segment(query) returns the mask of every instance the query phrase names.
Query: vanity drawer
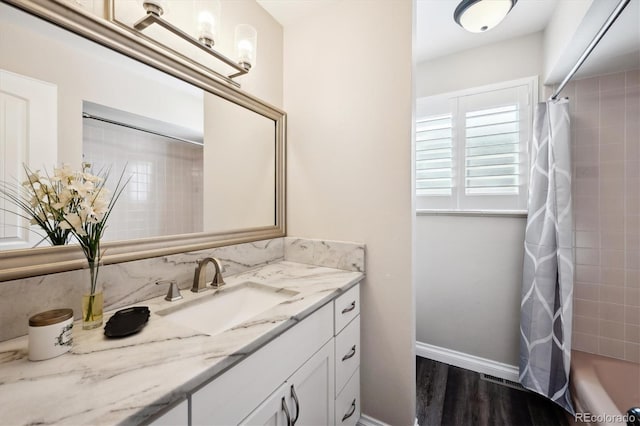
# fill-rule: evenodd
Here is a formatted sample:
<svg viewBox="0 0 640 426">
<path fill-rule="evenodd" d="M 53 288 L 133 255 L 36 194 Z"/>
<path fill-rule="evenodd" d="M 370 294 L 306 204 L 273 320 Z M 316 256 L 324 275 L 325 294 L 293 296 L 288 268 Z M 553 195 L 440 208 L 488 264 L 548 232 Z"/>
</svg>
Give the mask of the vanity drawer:
<svg viewBox="0 0 640 426">
<path fill-rule="evenodd" d="M 360 354 L 361 350 L 360 341 L 360 316 L 358 316 L 336 336 L 335 355 L 335 391 L 336 395 L 340 393 L 348 381 L 360 364 Z"/>
<path fill-rule="evenodd" d="M 360 313 L 359 288 L 359 284 L 358 284 L 336 299 L 334 303 L 334 334 L 336 335 Z"/>
<path fill-rule="evenodd" d="M 342 391 L 337 397 L 335 403 L 335 426 L 355 426 L 360 418 L 360 382 L 359 369 L 358 367 L 352 377 L 351 377 Z"/>
</svg>

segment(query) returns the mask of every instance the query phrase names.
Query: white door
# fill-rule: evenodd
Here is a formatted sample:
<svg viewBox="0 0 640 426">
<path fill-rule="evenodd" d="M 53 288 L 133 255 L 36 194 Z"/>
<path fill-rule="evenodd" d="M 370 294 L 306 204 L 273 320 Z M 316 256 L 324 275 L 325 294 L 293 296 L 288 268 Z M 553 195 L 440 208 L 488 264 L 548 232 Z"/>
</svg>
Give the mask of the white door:
<svg viewBox="0 0 640 426">
<path fill-rule="evenodd" d="M 291 414 L 289 407 L 286 403 L 286 396 L 287 382 L 270 395 L 265 401 L 240 423 L 241 425 L 262 426 L 289 426 L 291 423 Z"/>
<path fill-rule="evenodd" d="M 291 426 L 306 426 L 329 425 L 334 424 L 334 366 L 335 362 L 334 345 L 334 339 L 331 339 L 288 379 L 286 393 L 292 419 Z"/>
<path fill-rule="evenodd" d="M 26 165 L 33 170 L 46 168 L 50 170 L 56 165 L 57 157 L 57 86 L 52 84 L 3 70 L 0 70 L 0 182 L 8 182 L 19 185 L 25 178 L 23 166 Z M 5 250 L 32 247 L 43 238 L 37 234 L 29 231 L 29 221 L 16 215 L 14 205 L 0 197 L 0 250 Z"/>
</svg>

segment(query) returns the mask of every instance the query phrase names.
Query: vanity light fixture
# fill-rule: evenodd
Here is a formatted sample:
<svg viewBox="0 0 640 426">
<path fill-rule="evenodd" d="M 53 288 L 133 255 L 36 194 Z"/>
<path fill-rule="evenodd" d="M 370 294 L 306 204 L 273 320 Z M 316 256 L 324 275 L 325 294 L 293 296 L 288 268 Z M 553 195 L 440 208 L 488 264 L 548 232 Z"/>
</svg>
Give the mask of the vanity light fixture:
<svg viewBox="0 0 640 426">
<path fill-rule="evenodd" d="M 506 16 L 517 2 L 517 0 L 464 0 L 459 3 L 454 12 L 454 19 L 460 26 L 468 31 L 476 33 L 482 33 L 498 25 Z"/>
<path fill-rule="evenodd" d="M 236 26 L 236 53 L 239 57 L 237 62 L 217 51 L 213 47 L 215 43 L 218 11 L 203 10 L 197 14 L 197 26 L 198 38 L 193 37 L 187 33 L 161 17 L 165 13 L 166 4 L 165 0 L 143 0 L 142 5 L 147 14 L 132 25 L 135 30 L 142 31 L 151 25 L 157 24 L 233 68 L 236 72 L 226 77 L 230 79 L 246 74 L 255 63 L 257 38 L 257 31 L 247 23 Z M 238 85 L 235 81 L 230 83 Z"/>
</svg>

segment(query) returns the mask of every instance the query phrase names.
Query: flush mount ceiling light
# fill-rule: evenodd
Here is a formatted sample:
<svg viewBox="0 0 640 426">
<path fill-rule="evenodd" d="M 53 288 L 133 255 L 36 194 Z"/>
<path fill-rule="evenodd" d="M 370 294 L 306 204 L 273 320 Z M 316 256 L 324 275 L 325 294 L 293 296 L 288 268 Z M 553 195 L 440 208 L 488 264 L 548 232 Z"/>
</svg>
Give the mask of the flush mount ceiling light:
<svg viewBox="0 0 640 426">
<path fill-rule="evenodd" d="M 518 0 L 463 0 L 456 8 L 454 14 L 454 19 L 460 26 L 468 31 L 476 33 L 484 32 L 498 25 L 506 16 Z"/>
<path fill-rule="evenodd" d="M 214 49 L 215 39 L 218 25 L 219 5 L 212 10 L 199 10 L 197 14 L 197 39 L 161 17 L 166 11 L 166 0 L 142 0 L 142 6 L 147 14 L 133 24 L 133 28 L 141 32 L 151 25 L 157 24 L 233 68 L 236 72 L 227 76 L 228 81 L 238 87 L 239 84 L 230 80 L 238 76 L 248 73 L 255 61 L 256 54 L 257 34 L 256 30 L 249 25 L 243 24 L 237 26 L 235 43 L 238 60 L 233 60 Z"/>
</svg>

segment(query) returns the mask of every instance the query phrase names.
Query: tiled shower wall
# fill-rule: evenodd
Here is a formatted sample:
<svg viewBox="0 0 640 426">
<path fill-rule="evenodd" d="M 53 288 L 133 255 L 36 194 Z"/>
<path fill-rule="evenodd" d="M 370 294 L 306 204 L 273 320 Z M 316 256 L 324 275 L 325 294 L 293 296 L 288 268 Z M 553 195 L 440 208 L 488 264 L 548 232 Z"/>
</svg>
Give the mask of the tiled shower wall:
<svg viewBox="0 0 640 426">
<path fill-rule="evenodd" d="M 572 125 L 574 223 L 576 243 L 576 269 L 574 293 L 573 348 L 579 350 L 640 363 L 640 96 L 640 69 L 573 81 L 567 86 L 561 95 L 569 97 Z"/>
<path fill-rule="evenodd" d="M 84 161 L 91 162 L 95 172 L 102 167 L 112 167 L 111 185 L 115 186 L 115 179 L 126 165 L 126 176 L 132 176 L 130 181 L 119 199 L 111 217 L 105 235 L 107 241 L 199 232 L 203 231 L 203 147 L 199 145 L 183 142 L 117 125 L 89 119 L 83 119 L 83 141 Z"/>
</svg>

